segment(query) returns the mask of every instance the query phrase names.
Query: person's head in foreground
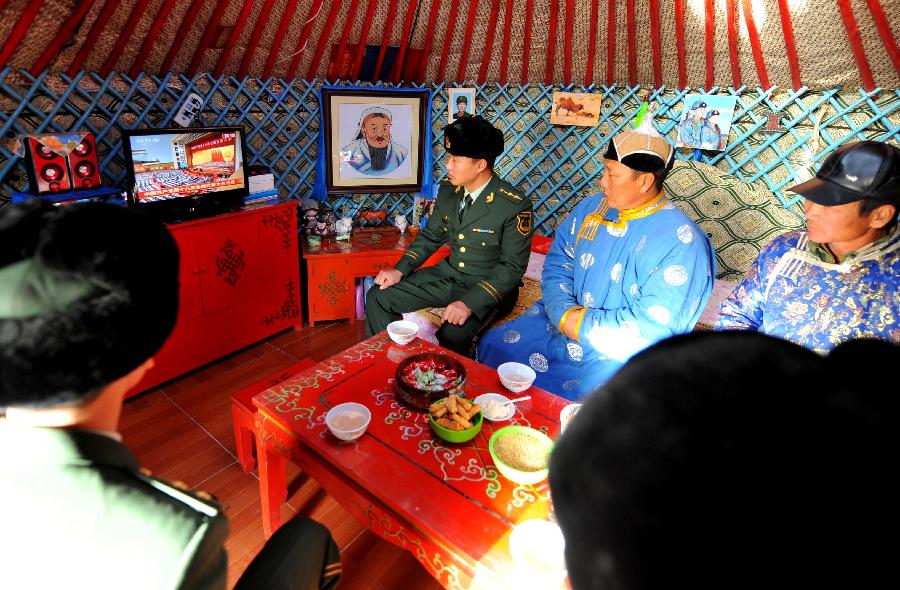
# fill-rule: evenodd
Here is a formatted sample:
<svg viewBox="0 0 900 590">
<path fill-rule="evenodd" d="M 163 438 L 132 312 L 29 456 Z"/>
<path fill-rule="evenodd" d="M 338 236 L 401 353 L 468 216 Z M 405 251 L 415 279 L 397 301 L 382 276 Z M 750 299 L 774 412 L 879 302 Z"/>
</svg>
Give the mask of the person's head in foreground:
<svg viewBox="0 0 900 590">
<path fill-rule="evenodd" d="M 84 204 L 59 207 L 33 202 L 0 208 L 0 408 L 5 408 L 9 421 L 27 420 L 39 426 L 99 426 L 92 423 L 97 413 L 107 415 L 106 428 L 116 419 L 123 395 L 141 379 L 174 326 L 178 307 L 178 251 L 172 235 L 156 220 L 123 207 L 101 204 Z"/>
<path fill-rule="evenodd" d="M 900 361 L 900 348 L 875 340 L 844 343 L 826 358 L 791 343 L 751 332 L 706 332 L 673 337 L 637 355 L 587 401 L 558 442 L 550 460 L 550 482 L 555 512 L 566 539 L 566 561 L 573 590 L 617 590 L 699 588 L 875 587 L 896 576 L 892 548 L 883 540 L 896 534 L 895 522 L 886 518 L 898 499 L 893 466 L 896 462 L 898 397 L 885 384 Z"/>
<path fill-rule="evenodd" d="M 446 165 L 449 179 L 454 186 L 462 186 L 477 189 L 478 185 L 470 186 L 480 180 L 486 182 L 492 173 L 495 160 L 504 152 L 504 137 L 502 132 L 481 116 L 476 115 L 458 118 L 452 123 L 444 127 L 444 146 L 449 155 Z"/>
<path fill-rule="evenodd" d="M 668 142 L 654 127 L 652 113 L 647 112 L 638 128 L 623 131 L 610 140 L 603 156 L 604 162 L 604 173 L 599 184 L 610 207 L 620 210 L 631 209 L 640 206 L 657 197 L 662 190 L 664 180 L 674 164 L 674 149 Z"/>
<path fill-rule="evenodd" d="M 900 207 L 900 148 L 890 144 L 873 141 L 863 141 L 842 146 L 827 157 L 813 179 L 788 189 L 803 196 L 809 240 L 828 248 L 839 262 L 845 254 L 864 247 L 891 232 L 895 228 Z"/>
</svg>

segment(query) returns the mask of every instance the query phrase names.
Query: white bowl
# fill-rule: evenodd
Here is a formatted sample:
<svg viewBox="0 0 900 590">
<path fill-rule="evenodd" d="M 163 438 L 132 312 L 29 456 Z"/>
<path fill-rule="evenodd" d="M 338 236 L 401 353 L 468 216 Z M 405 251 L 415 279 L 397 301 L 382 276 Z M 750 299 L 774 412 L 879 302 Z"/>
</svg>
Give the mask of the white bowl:
<svg viewBox="0 0 900 590">
<path fill-rule="evenodd" d="M 565 406 L 560 413 L 560 431 L 563 432 L 580 409 L 582 405 L 581 403 L 573 403 Z"/>
<path fill-rule="evenodd" d="M 326 413 L 325 422 L 328 428 L 335 437 L 341 440 L 350 441 L 357 439 L 365 432 L 371 420 L 371 412 L 366 406 L 353 402 L 346 402 L 333 407 Z"/>
<path fill-rule="evenodd" d="M 474 398 L 474 402 L 482 407 L 482 416 L 488 420 L 497 422 L 509 420 L 515 413 L 515 404 L 507 404 L 501 408 L 505 411 L 496 417 L 492 417 L 487 410 L 491 404 L 503 404 L 509 400 L 506 396 L 496 393 L 485 393 Z"/>
<path fill-rule="evenodd" d="M 534 382 L 536 378 L 536 372 L 530 367 L 521 363 L 512 362 L 508 362 L 500 365 L 497 369 L 501 382 L 507 389 L 515 393 L 521 392 L 529 388 Z M 525 377 L 528 381 L 523 381 L 519 379 L 510 379 L 511 376 Z"/>
<path fill-rule="evenodd" d="M 528 572 L 528 578 L 534 581 L 540 580 L 541 584 L 530 587 L 556 587 L 566 576 L 566 567 L 564 554 L 565 541 L 561 530 L 557 524 L 544 520 L 534 519 L 524 521 L 515 525 L 509 539 L 510 554 L 516 567 Z"/>
<path fill-rule="evenodd" d="M 409 343 L 415 338 L 420 326 L 410 320 L 400 320 L 389 323 L 387 327 L 388 334 L 392 341 L 398 344 L 404 345 Z"/>
</svg>

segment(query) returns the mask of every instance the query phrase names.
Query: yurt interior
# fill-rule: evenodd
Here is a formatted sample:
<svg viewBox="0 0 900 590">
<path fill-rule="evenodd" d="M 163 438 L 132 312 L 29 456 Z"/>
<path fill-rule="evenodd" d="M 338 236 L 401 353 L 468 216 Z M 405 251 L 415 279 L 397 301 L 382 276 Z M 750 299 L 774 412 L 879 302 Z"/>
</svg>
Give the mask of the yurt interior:
<svg viewBox="0 0 900 590">
<path fill-rule="evenodd" d="M 884 0 L 0 0 L 0 283 L 2 374 L 0 476 L 17 492 L 1 507 L 21 528 L 3 524 L 0 558 L 14 588 L 653 588 L 663 564 L 623 551 L 654 550 L 637 518 L 611 522 L 602 515 L 649 506 L 653 493 L 613 503 L 629 476 L 623 462 L 603 463 L 584 443 L 584 472 L 617 466 L 597 489 L 598 550 L 590 554 L 589 527 L 574 521 L 566 492 L 578 484 L 561 474 L 565 439 L 587 434 L 590 419 L 629 408 L 601 400 L 640 368 L 652 377 L 654 349 L 744 331 L 764 334 L 747 346 L 781 347 L 812 367 L 857 338 L 900 344 L 900 48 L 900 1 Z M 23 429 L 98 431 L 130 459 L 105 467 L 71 493 L 42 467 L 38 478 Z M 170 334 L 124 371 L 97 369 L 145 337 L 110 315 L 90 316 L 92 297 L 126 290 L 123 313 L 149 318 L 156 298 L 178 300 Z M 83 397 L 6 395 L 36 387 L 27 375 L 102 373 Z M 124 230 L 120 223 L 151 223 L 178 251 L 177 290 L 160 288 L 152 229 Z M 146 263 L 144 278 L 84 278 L 79 252 L 92 247 L 89 263 L 111 273 Z M 746 373 L 748 379 L 799 379 L 774 361 Z M 111 426 L 80 419 L 104 399 L 117 408 Z M 152 498 L 138 508 L 117 508 L 118 497 Z M 707 342 L 710 359 L 740 342 Z M 37 333 L 70 345 L 39 348 Z M 707 381 L 727 379 L 711 359 Z M 86 350 L 105 340 L 110 345 L 94 358 Z M 873 348 L 868 363 L 896 353 Z M 23 492 L 28 477 L 43 489 Z M 59 239 L 63 253 L 41 245 Z"/>
</svg>

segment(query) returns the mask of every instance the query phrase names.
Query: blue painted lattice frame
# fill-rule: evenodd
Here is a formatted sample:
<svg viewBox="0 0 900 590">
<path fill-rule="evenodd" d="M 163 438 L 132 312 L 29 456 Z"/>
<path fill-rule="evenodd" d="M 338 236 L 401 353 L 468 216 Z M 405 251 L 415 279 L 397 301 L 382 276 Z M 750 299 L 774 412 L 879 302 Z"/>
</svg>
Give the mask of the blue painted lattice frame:
<svg viewBox="0 0 900 590">
<path fill-rule="evenodd" d="M 312 191 L 319 126 L 317 92 L 319 81 L 222 77 L 141 74 L 134 78 L 116 72 L 104 78 L 93 72 L 80 72 L 73 77 L 60 73 L 43 72 L 37 76 L 7 68 L 0 72 L 0 201 L 26 185 L 24 169 L 15 152 L 16 137 L 23 134 L 88 130 L 96 135 L 104 183 L 121 186 L 125 179 L 120 138 L 124 129 L 171 126 L 186 97 L 193 92 L 204 98 L 198 123 L 243 125 L 247 134 L 247 162 L 271 167 L 279 191 L 285 197 L 302 198 Z M 705 90 L 645 89 L 638 86 L 503 84 L 476 85 L 476 111 L 505 131 L 507 151 L 496 163 L 496 171 L 533 198 L 538 232 L 549 234 L 579 200 L 595 191 L 603 170 L 602 151 L 609 137 L 628 125 L 645 97 L 657 101 L 656 126 L 673 141 L 686 94 Z M 900 129 L 900 90 L 857 90 L 793 91 L 713 87 L 708 92 L 736 96 L 737 105 L 727 148 L 722 152 L 704 152 L 701 160 L 763 190 L 769 190 L 787 207 L 798 199 L 784 189 L 809 177 L 821 160 L 843 142 L 867 139 L 897 142 Z M 597 127 L 552 126 L 548 123 L 553 91 L 600 93 L 602 108 Z M 409 215 L 418 195 L 403 193 L 332 196 L 329 205 L 352 213 L 364 206 Z M 442 131 L 448 110 L 446 84 L 413 85 L 430 88 L 434 95 L 431 114 L 436 181 L 446 176 Z M 768 111 L 782 111 L 785 132 L 770 136 L 762 132 Z M 677 158 L 690 159 L 693 151 L 677 150 Z"/>
</svg>

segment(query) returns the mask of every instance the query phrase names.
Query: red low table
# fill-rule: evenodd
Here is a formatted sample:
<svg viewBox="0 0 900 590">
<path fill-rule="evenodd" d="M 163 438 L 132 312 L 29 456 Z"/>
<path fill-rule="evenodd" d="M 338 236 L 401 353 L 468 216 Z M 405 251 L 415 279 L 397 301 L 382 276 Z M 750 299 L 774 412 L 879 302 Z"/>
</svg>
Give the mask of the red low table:
<svg viewBox="0 0 900 590">
<path fill-rule="evenodd" d="M 414 353 L 437 350 L 460 358 L 467 370 L 466 397 L 471 399 L 485 392 L 505 393 L 495 370 L 418 339 L 405 346 L 395 345 L 383 332 L 255 396 L 257 449 L 264 530 L 268 537 L 280 524 L 280 508 L 286 500 L 285 459 L 296 463 L 361 522 L 383 538 L 413 553 L 426 569 L 446 588 L 507 587 L 514 573 L 507 541 L 513 525 L 525 520 L 547 517 L 551 510 L 548 482 L 519 486 L 498 473 L 487 448 L 493 430 L 509 424 L 532 426 L 555 439 L 559 433 L 559 412 L 569 401 L 534 387 L 526 391 L 533 399 L 520 404 L 512 420 L 496 423 L 485 420 L 483 429 L 473 441 L 459 445 L 442 442 L 430 429 L 427 415 L 409 410 L 395 399 L 393 383 L 397 362 Z M 348 401 L 362 403 L 372 411 L 372 421 L 363 437 L 348 444 L 333 437 L 324 423 L 325 412 L 333 406 Z"/>
</svg>

